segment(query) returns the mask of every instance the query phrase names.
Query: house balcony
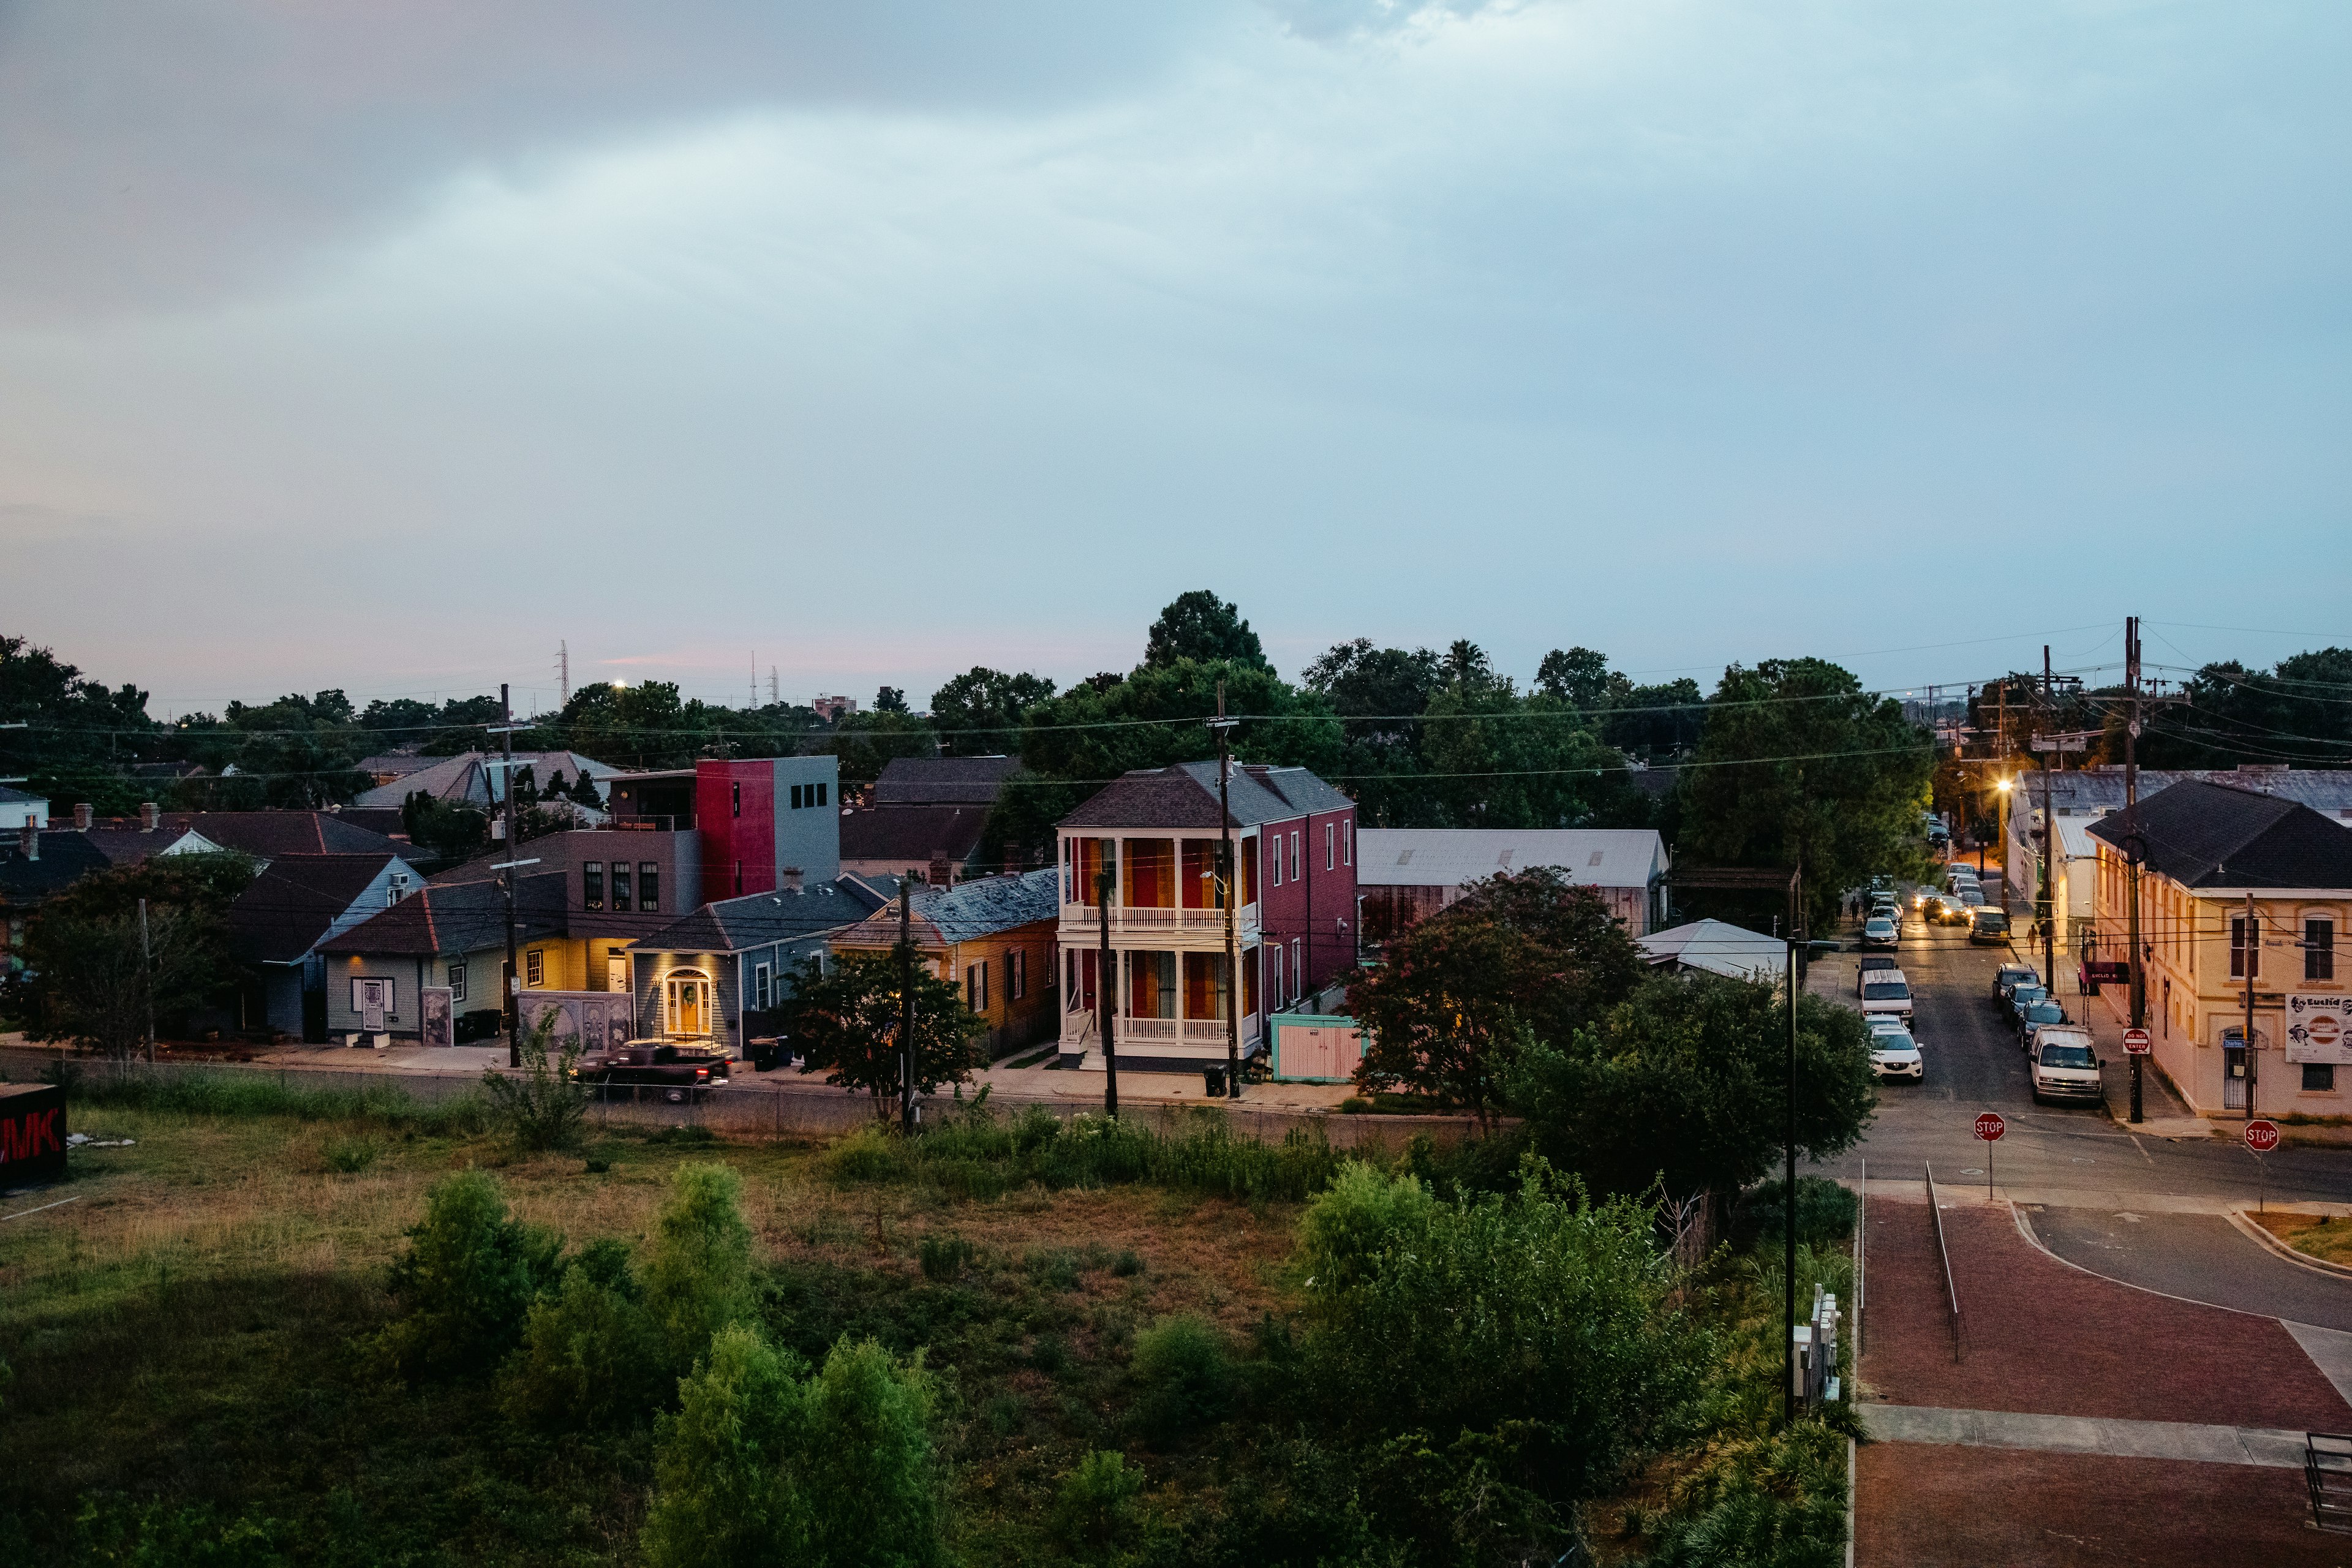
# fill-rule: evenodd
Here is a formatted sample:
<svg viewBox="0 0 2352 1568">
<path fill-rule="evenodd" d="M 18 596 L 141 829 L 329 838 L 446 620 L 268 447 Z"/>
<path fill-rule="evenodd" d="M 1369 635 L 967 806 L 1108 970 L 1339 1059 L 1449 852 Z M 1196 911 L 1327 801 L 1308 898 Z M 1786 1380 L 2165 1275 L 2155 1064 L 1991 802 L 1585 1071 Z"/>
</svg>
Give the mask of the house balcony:
<svg viewBox="0 0 2352 1568">
<path fill-rule="evenodd" d="M 1182 939 L 1187 945 L 1223 943 L 1226 910 L 1215 908 L 1129 907 L 1113 904 L 1108 910 L 1110 932 L 1117 946 L 1121 936 L 1160 943 L 1172 937 Z M 1101 931 L 1101 911 L 1092 904 L 1065 904 L 1061 908 L 1059 940 L 1066 947 L 1098 942 Z M 1251 902 L 1235 911 L 1236 940 L 1244 945 L 1258 940 L 1259 905 Z"/>
<path fill-rule="evenodd" d="M 1159 1018 L 1119 1016 L 1114 1021 L 1117 1047 L 1123 1058 L 1173 1059 L 1208 1063 L 1223 1061 L 1226 1050 L 1228 1024 L 1224 1018 Z M 1100 1035 L 1093 1011 L 1080 1008 L 1063 1013 L 1060 1048 L 1065 1056 L 1084 1053 L 1082 1067 L 1097 1069 L 1103 1067 Z M 1259 1048 L 1264 1034 L 1264 1019 L 1255 1012 L 1240 1018 L 1239 1045 L 1244 1058 Z"/>
</svg>

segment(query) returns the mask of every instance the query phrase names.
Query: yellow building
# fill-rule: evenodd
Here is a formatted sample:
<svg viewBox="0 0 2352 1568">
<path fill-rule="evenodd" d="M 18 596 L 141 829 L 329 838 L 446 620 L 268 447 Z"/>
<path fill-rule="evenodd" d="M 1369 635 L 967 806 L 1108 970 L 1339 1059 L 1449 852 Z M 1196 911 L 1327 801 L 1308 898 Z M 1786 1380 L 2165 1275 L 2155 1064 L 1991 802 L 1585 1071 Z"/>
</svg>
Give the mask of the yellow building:
<svg viewBox="0 0 2352 1568">
<path fill-rule="evenodd" d="M 2176 784 L 2138 805 L 2141 956 L 2153 1060 L 2189 1105 L 2201 1113 L 2243 1116 L 2252 1114 L 2352 1115 L 2352 978 L 2340 965 L 2336 947 L 2352 916 L 2352 831 L 2303 804 L 2226 785 L 2195 781 Z M 2128 853 L 2135 830 L 2119 811 L 2098 820 L 2088 831 L 2098 843 L 2096 920 L 2099 952 L 2119 957 L 2128 952 Z M 2103 994 L 2120 1016 L 2128 1006 L 2127 988 L 2115 985 Z M 2245 1026 L 2251 994 L 2253 1026 L 2251 1054 Z"/>
<path fill-rule="evenodd" d="M 962 989 L 967 1005 L 988 1026 L 981 1044 L 992 1058 L 1049 1037 L 1059 1026 L 1055 998 L 1055 950 L 1059 912 L 1057 870 L 1051 868 L 1023 874 L 982 878 L 947 888 L 917 888 L 911 894 L 908 923 L 918 962 Z M 835 953 L 894 952 L 899 939 L 899 910 L 892 903 L 832 940 Z"/>
</svg>

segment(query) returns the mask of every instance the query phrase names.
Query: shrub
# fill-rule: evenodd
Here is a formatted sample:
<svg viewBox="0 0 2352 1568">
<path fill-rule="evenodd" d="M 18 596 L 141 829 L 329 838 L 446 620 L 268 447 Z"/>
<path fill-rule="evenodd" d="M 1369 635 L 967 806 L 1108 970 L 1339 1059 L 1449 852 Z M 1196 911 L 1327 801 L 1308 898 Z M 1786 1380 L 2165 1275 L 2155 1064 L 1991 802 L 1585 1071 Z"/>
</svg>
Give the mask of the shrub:
<svg viewBox="0 0 2352 1568">
<path fill-rule="evenodd" d="M 1354 1288 L 1369 1276 L 1374 1259 L 1391 1246 L 1423 1232 L 1436 1205 L 1427 1186 L 1413 1174 L 1389 1175 L 1368 1164 L 1352 1163 L 1343 1167 L 1328 1190 L 1312 1202 L 1300 1224 L 1301 1253 L 1314 1288 L 1339 1292 Z"/>
<path fill-rule="evenodd" d="M 374 1161 L 380 1152 L 377 1143 L 363 1138 L 338 1138 L 329 1142 L 322 1150 L 322 1160 L 329 1170 L 341 1173 L 355 1173 L 366 1170 Z"/>
<path fill-rule="evenodd" d="M 646 1304 L 659 1341 L 662 1363 L 681 1375 L 702 1355 L 719 1329 L 750 1318 L 755 1309 L 751 1264 L 751 1235 L 740 1206 L 740 1181 L 732 1170 L 714 1163 L 686 1163 L 673 1173 L 671 1193 L 658 1215 L 646 1272 Z"/>
<path fill-rule="evenodd" d="M 1140 1469 L 1128 1468 L 1124 1456 L 1117 1451 L 1088 1451 L 1076 1469 L 1062 1477 L 1052 1515 L 1052 1529 L 1064 1544 L 1075 1551 L 1097 1555 L 1117 1550 L 1133 1537 L 1139 1521 L 1137 1498 L 1147 1483 Z"/>
<path fill-rule="evenodd" d="M 523 1076 L 519 1079 L 486 1068 L 481 1079 L 494 1116 L 518 1148 L 526 1151 L 569 1149 L 578 1144 L 586 1111 L 587 1093 L 575 1076 L 581 1053 L 577 1037 L 567 1037 L 557 1062 L 551 1067 L 547 1047 L 559 1013 L 551 1005 L 521 1044 Z"/>
<path fill-rule="evenodd" d="M 230 1117 L 278 1116 L 306 1121 L 366 1123 L 434 1135 L 474 1133 L 488 1124 L 487 1102 L 473 1093 L 438 1104 L 415 1100 L 396 1086 L 370 1086 L 358 1089 L 325 1089 L 288 1082 L 278 1074 L 239 1070 L 172 1070 L 125 1077 L 84 1074 L 61 1062 L 55 1078 L 74 1103 L 191 1115 Z"/>
<path fill-rule="evenodd" d="M 555 1274 L 562 1241 L 551 1233 L 512 1218 L 497 1183 L 485 1173 L 468 1170 L 443 1179 L 429 1191 L 425 1221 L 407 1232 L 410 1247 L 394 1268 L 390 1285 L 404 1312 L 377 1337 L 377 1349 L 394 1369 L 412 1378 L 484 1371 L 497 1364 L 519 1341 L 532 1300 Z"/>
<path fill-rule="evenodd" d="M 804 1418 L 798 1358 L 771 1347 L 756 1330 L 736 1323 L 711 1340 L 708 1356 L 680 1385 L 680 1410 L 656 1424 L 656 1497 L 644 1523 L 641 1546 L 650 1568 L 732 1568 L 806 1560 L 809 1540 L 806 1497 L 788 1467 L 804 1445 Z"/>
<path fill-rule="evenodd" d="M 926 1278 L 941 1284 L 952 1283 L 976 1257 L 976 1249 L 971 1242 L 958 1236 L 924 1236 L 919 1246 L 919 1257 L 921 1269 Z"/>
<path fill-rule="evenodd" d="M 815 1375 L 803 1378 L 798 1359 L 771 1347 L 755 1329 L 736 1323 L 712 1339 L 709 1354 L 681 1385 L 681 1410 L 658 1421 L 655 1500 L 644 1526 L 641 1546 L 651 1568 L 731 1568 L 802 1562 L 843 1568 L 926 1568 L 943 1560 L 940 1486 L 931 1429 L 934 1394 L 919 1362 L 899 1363 L 872 1341 L 837 1342 Z"/>
<path fill-rule="evenodd" d="M 1010 1121 L 1002 1121 L 986 1102 L 972 1102 L 910 1142 L 877 1130 L 862 1130 L 836 1141 L 825 1161 L 835 1180 L 849 1184 L 898 1179 L 910 1174 L 957 1195 L 987 1198 L 1030 1181 L 1055 1190 L 1144 1182 L 1242 1200 L 1305 1199 L 1325 1186 L 1342 1162 L 1320 1133 L 1296 1130 L 1276 1145 L 1235 1135 L 1221 1111 L 1197 1110 L 1173 1133 L 1162 1133 L 1132 1121 L 1083 1114 L 1065 1121 L 1045 1108 L 1032 1107 Z"/>
<path fill-rule="evenodd" d="M 620 1425 L 635 1420 L 663 1397 L 662 1349 L 623 1242 L 600 1238 L 570 1261 L 557 1291 L 532 1303 L 518 1354 L 510 1361 L 504 1382 L 503 1404 L 513 1419 L 557 1427 L 587 1428 Z"/>
<path fill-rule="evenodd" d="M 828 1174 L 841 1185 L 860 1185 L 896 1180 L 904 1173 L 907 1163 L 905 1143 L 900 1137 L 877 1126 L 863 1126 L 834 1141 L 821 1162 Z"/>
<path fill-rule="evenodd" d="M 1110 1271 L 1115 1277 L 1129 1279 L 1144 1273 L 1145 1264 L 1141 1258 L 1131 1248 L 1123 1248 L 1113 1259 L 1110 1265 Z"/>
<path fill-rule="evenodd" d="M 1797 1185 L 1796 1237 L 1801 1247 L 1817 1247 L 1852 1237 L 1860 1207 L 1855 1194 L 1842 1184 L 1822 1177 L 1800 1175 Z M 1735 1213 L 1734 1241 L 1742 1248 L 1767 1244 L 1779 1248 L 1786 1234 L 1786 1186 L 1777 1179 L 1764 1182 L 1743 1195 Z"/>
<path fill-rule="evenodd" d="M 1183 1314 L 1162 1319 L 1138 1336 L 1129 1368 L 1140 1391 L 1133 1415 L 1144 1431 L 1160 1439 L 1178 1436 L 1220 1420 L 1231 1407 L 1235 1382 L 1234 1369 L 1223 1334 L 1212 1324 L 1194 1315 Z"/>
</svg>

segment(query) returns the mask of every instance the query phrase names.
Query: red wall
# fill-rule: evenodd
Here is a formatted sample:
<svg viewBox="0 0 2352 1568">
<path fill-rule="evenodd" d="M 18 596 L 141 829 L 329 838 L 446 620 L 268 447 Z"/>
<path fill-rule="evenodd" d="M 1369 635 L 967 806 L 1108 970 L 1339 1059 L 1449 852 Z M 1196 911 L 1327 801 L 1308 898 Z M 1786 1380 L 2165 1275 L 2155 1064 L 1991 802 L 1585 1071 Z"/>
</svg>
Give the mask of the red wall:
<svg viewBox="0 0 2352 1568">
<path fill-rule="evenodd" d="M 773 890 L 776 879 L 776 765 L 772 760 L 724 761 L 703 759 L 697 763 L 697 825 L 703 837 L 701 900 L 708 903 L 748 893 Z M 735 787 L 740 785 L 740 815 L 735 812 Z M 735 868 L 741 862 L 741 885 L 736 886 Z"/>
<path fill-rule="evenodd" d="M 1326 871 L 1323 859 L 1323 833 L 1328 824 L 1340 833 L 1352 818 L 1352 808 L 1260 826 L 1260 877 L 1261 930 L 1268 946 L 1278 941 L 1284 946 L 1287 996 L 1324 984 L 1355 965 L 1356 867 L 1339 857 L 1349 848 L 1345 842 L 1335 844 L 1334 868 Z M 1290 834 L 1299 832 L 1301 880 L 1290 879 L 1286 860 L 1283 885 L 1274 886 L 1271 867 L 1274 835 L 1278 830 L 1287 857 Z M 1307 986 L 1300 986 L 1289 968 L 1292 940 L 1300 938 L 1307 968 Z M 1343 931 L 1336 922 L 1340 916 L 1349 922 Z M 1271 982 L 1270 965 L 1261 983 Z"/>
</svg>

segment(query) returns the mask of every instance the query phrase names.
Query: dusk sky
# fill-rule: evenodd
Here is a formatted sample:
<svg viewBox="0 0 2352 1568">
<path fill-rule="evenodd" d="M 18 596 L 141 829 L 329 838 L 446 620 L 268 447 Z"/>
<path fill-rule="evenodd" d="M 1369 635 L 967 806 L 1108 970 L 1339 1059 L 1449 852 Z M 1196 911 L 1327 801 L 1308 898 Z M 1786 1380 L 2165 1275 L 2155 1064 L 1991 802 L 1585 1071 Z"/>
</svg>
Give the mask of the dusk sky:
<svg viewBox="0 0 2352 1568">
<path fill-rule="evenodd" d="M 1435 646 L 1468 636 L 1523 679 L 1549 647 L 1587 644 L 1648 679 L 1792 653 L 1837 657 L 1875 686 L 1976 679 L 2055 649 L 2062 668 L 2114 661 L 2126 613 L 2144 615 L 2158 665 L 2352 642 L 2352 10 L 2334 5 L 1995 0 L 1969 7 L 1630 0 L 1504 5 L 1197 0 L 1192 4 L 479 0 L 0 0 L 0 625 L 174 712 L 339 685 L 359 699 L 517 688 L 521 707 L 552 705 L 559 637 L 576 680 L 675 679 L 692 695 L 736 700 L 774 664 L 785 696 L 932 687 L 974 662 L 1071 679 L 1134 663 L 1157 609 L 1195 586 L 1237 600 L 1286 676 L 1339 638 Z"/>
</svg>

